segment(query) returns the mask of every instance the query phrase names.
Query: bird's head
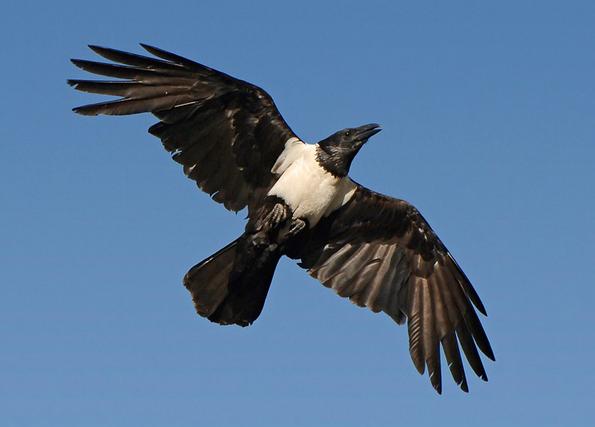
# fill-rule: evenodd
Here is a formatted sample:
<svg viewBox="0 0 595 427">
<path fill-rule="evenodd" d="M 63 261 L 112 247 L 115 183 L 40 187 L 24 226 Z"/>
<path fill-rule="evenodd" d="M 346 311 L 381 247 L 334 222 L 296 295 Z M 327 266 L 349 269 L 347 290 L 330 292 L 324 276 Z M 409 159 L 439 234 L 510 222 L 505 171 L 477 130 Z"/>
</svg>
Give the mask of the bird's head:
<svg viewBox="0 0 595 427">
<path fill-rule="evenodd" d="M 373 123 L 354 128 L 348 128 L 337 132 L 318 143 L 317 156 L 318 160 L 323 167 L 334 175 L 342 177 L 347 175 L 352 161 L 355 156 L 361 148 L 368 140 L 372 136 L 381 131 L 380 125 Z"/>
</svg>

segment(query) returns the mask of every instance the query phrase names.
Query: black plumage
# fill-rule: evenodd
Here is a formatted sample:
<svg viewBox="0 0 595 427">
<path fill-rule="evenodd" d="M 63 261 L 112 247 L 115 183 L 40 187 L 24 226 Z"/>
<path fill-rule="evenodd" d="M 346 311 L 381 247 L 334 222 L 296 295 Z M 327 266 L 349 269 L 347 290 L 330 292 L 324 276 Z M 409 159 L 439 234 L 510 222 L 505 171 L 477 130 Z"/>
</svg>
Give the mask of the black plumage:
<svg viewBox="0 0 595 427">
<path fill-rule="evenodd" d="M 400 324 L 408 319 L 411 358 L 419 372 L 423 374 L 426 365 L 436 390 L 440 391 L 440 361 L 439 344 L 443 346 L 454 379 L 466 391 L 467 385 L 455 336 L 457 332 L 467 358 L 475 371 L 483 380 L 487 377 L 475 345 L 479 347 L 485 355 L 494 360 L 493 351 L 472 305 L 486 316 L 485 308 L 471 284 L 445 247 L 419 212 L 407 202 L 387 197 L 358 186 L 354 197 L 344 206 L 326 218 L 313 230 L 307 244 L 296 255 L 302 259 L 301 266 L 326 286 L 332 288 L 341 296 L 350 298 L 356 305 L 364 306 L 376 312 L 383 311 Z"/>
<path fill-rule="evenodd" d="M 231 211 L 239 211 L 251 202 L 258 203 L 273 178 L 270 171 L 275 161 L 283 150 L 285 141 L 295 136 L 278 111 L 270 96 L 260 88 L 174 54 L 143 44 L 145 49 L 162 60 L 96 46 L 90 46 L 93 51 L 107 59 L 123 64 L 110 64 L 74 59 L 73 64 L 86 71 L 105 76 L 127 79 L 123 81 L 110 81 L 68 80 L 69 84 L 81 91 L 118 96 L 122 99 L 77 107 L 73 111 L 85 115 L 123 115 L 150 112 L 156 115 L 161 121 L 149 129 L 150 133 L 160 138 L 174 160 L 183 165 L 185 174 L 197 182 L 198 186 Z"/>
<path fill-rule="evenodd" d="M 235 212 L 248 207 L 248 221 L 244 234 L 227 246 L 190 269 L 184 279 L 199 314 L 221 324 L 249 325 L 261 314 L 278 260 L 285 255 L 300 261 L 300 265 L 323 284 L 360 306 L 386 313 L 399 324 L 408 323 L 411 359 L 420 374 L 427 369 L 433 387 L 441 393 L 441 346 L 452 376 L 461 389 L 468 390 L 460 348 L 477 376 L 488 381 L 478 349 L 493 361 L 495 357 L 475 309 L 486 316 L 486 310 L 469 280 L 421 214 L 409 203 L 373 192 L 349 179 L 348 173 L 352 160 L 368 139 L 381 129 L 375 124 L 340 131 L 320 141 L 312 150 L 292 132 L 265 91 L 251 84 L 161 49 L 142 45 L 154 58 L 96 46 L 90 48 L 115 64 L 73 59 L 74 64 L 85 71 L 118 79 L 114 81 L 68 80 L 69 84 L 82 91 L 121 97 L 115 100 L 77 107 L 74 111 L 83 115 L 153 113 L 160 121 L 149 129 L 150 133 L 160 138 L 165 148 L 183 168 L 185 174 L 216 201 Z"/>
</svg>

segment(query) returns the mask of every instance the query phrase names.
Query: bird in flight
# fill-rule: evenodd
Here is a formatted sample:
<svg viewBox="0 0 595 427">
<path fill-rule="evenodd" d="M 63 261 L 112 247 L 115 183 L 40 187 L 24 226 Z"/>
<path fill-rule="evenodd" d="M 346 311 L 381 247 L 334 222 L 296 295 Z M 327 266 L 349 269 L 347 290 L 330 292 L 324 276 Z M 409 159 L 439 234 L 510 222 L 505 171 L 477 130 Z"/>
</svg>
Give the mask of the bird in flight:
<svg viewBox="0 0 595 427">
<path fill-rule="evenodd" d="M 191 294 L 197 313 L 219 324 L 249 326 L 261 313 L 279 259 L 283 256 L 298 260 L 301 267 L 327 287 L 356 304 L 376 312 L 383 311 L 398 324 L 407 323 L 410 355 L 417 370 L 422 374 L 427 369 L 432 386 L 441 394 L 441 346 L 453 379 L 465 391 L 469 391 L 459 346 L 473 371 L 486 382 L 487 377 L 478 349 L 491 360 L 496 360 L 475 308 L 486 316 L 486 310 L 472 285 L 450 253 L 417 209 L 406 201 L 379 194 L 353 181 L 348 175 L 353 159 L 370 138 L 381 130 L 378 123 L 340 130 L 315 144 L 304 143 L 288 126 L 268 93 L 256 86 L 162 49 L 140 44 L 152 57 L 91 45 L 93 51 L 112 63 L 73 59 L 74 65 L 88 72 L 116 79 L 112 80 L 68 80 L 69 84 L 79 91 L 120 97 L 114 100 L 77 107 L 72 110 L 83 115 L 125 115 L 150 112 L 160 121 L 149 128 L 149 132 L 159 138 L 174 160 L 183 166 L 183 172 L 214 200 L 233 212 L 247 208 L 248 218 L 244 233 L 237 239 L 191 268 L 182 281 Z"/>
</svg>

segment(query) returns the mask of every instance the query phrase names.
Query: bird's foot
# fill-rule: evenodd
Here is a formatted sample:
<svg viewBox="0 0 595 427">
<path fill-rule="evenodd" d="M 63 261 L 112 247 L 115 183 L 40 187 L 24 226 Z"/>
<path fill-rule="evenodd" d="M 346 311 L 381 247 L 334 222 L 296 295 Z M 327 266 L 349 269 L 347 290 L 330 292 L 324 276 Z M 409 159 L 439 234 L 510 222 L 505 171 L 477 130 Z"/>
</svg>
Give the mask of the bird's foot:
<svg viewBox="0 0 595 427">
<path fill-rule="evenodd" d="M 280 203 L 276 203 L 270 211 L 264 218 L 263 223 L 267 224 L 272 228 L 276 228 L 278 225 L 287 220 L 288 214 L 288 210 L 285 204 Z"/>
<path fill-rule="evenodd" d="M 306 229 L 307 222 L 304 220 L 300 218 L 296 218 L 295 220 L 294 218 L 290 224 L 290 227 L 287 234 L 290 237 L 294 236 L 301 232 L 305 227 Z"/>
</svg>

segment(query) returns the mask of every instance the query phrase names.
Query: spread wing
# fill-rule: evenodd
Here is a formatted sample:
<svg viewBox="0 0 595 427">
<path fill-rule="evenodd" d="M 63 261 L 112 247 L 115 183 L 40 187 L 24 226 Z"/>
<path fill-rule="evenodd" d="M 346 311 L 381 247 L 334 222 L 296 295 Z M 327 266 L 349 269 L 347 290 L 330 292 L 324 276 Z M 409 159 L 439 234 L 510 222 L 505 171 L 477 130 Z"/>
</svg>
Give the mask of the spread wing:
<svg viewBox="0 0 595 427">
<path fill-rule="evenodd" d="M 153 113 L 161 121 L 149 129 L 150 133 L 160 138 L 166 150 L 172 153 L 172 158 L 183 166 L 185 175 L 197 182 L 198 186 L 230 210 L 237 211 L 256 201 L 272 183 L 274 178 L 270 171 L 288 140 L 296 137 L 278 111 L 271 97 L 261 88 L 169 52 L 144 44 L 140 46 L 156 57 L 149 57 L 91 45 L 92 51 L 115 63 L 105 63 L 76 59 L 71 61 L 78 67 L 89 72 L 118 79 L 109 81 L 69 80 L 70 85 L 81 91 L 117 96 L 119 99 L 74 108 L 75 112 L 85 115 L 124 115 L 148 112 Z"/>
<path fill-rule="evenodd" d="M 464 391 L 469 391 L 459 350 L 460 345 L 471 367 L 480 378 L 487 381 L 487 376 L 478 352 L 477 347 L 489 358 L 494 360 L 493 351 L 473 306 L 485 315 L 486 311 L 479 297 L 466 276 L 443 244 L 416 208 L 404 201 L 391 198 L 358 186 L 351 200 L 344 206 L 320 222 L 312 231 L 302 253 L 293 254 L 302 259 L 301 266 L 325 285 L 358 305 L 367 307 L 375 312 L 383 311 L 401 325 L 407 319 L 411 357 L 418 371 L 423 374 L 426 366 L 433 386 L 440 394 L 441 383 L 440 344 L 443 350 L 453 378 Z"/>
</svg>

